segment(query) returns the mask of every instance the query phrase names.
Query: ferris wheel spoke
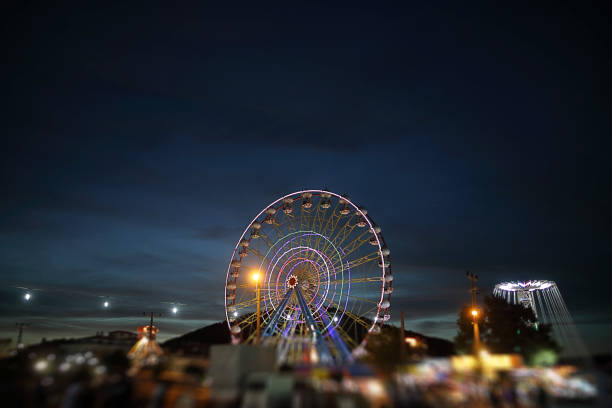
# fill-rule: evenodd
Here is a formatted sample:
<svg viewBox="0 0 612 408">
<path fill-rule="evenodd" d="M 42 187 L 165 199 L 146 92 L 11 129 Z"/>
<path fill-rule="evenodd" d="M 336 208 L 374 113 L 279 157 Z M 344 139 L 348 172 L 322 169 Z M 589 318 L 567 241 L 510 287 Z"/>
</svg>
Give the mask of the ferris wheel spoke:
<svg viewBox="0 0 612 408">
<path fill-rule="evenodd" d="M 250 334 L 249 335 L 246 340 L 247 343 L 254 341 L 256 334 L 256 330 L 251 330 Z"/>
<path fill-rule="evenodd" d="M 328 237 L 322 232 L 321 234 L 316 236 L 316 239 L 314 245 L 315 248 L 321 248 L 323 252 L 327 252 L 330 246 L 330 242 L 329 237 Z M 323 218 L 319 226 L 322 231 L 322 227 L 323 228 L 322 224 Z"/>
<path fill-rule="evenodd" d="M 367 305 L 371 307 L 369 307 L 363 308 L 364 305 L 360 305 L 360 309 L 358 313 L 357 314 L 361 316 L 367 316 L 374 312 L 377 312 L 378 310 L 378 304 L 377 304 L 373 306 L 371 305 Z"/>
<path fill-rule="evenodd" d="M 252 305 L 255 305 L 257 301 L 256 297 L 255 297 L 248 300 L 237 303 L 236 303 L 233 305 L 232 306 L 236 308 L 244 308 L 248 307 Z"/>
<path fill-rule="evenodd" d="M 322 208 L 319 201 L 316 207 L 315 214 L 313 218 L 312 223 L 311 230 L 316 231 L 321 231 L 321 225 L 323 222 L 323 218 L 325 214 L 325 212 Z M 321 235 L 317 235 L 315 239 L 315 245 L 314 243 L 315 248 L 318 248 L 319 243 L 321 239 Z"/>
<path fill-rule="evenodd" d="M 249 315 L 241 321 L 239 323 L 240 326 L 245 327 L 249 327 L 255 325 L 256 325 L 256 313 L 252 313 Z M 265 324 L 267 321 L 262 320 L 261 324 Z M 256 330 L 252 330 L 252 335 L 255 331 Z"/>
<path fill-rule="evenodd" d="M 337 222 L 334 226 L 333 230 L 329 233 L 329 240 L 326 244 L 323 249 L 325 252 L 331 246 L 333 245 L 337 247 L 339 246 L 338 239 L 346 238 L 344 236 L 352 231 L 352 227 L 350 226 L 350 222 L 352 218 L 352 215 L 348 215 L 345 222 L 342 227 L 338 228 L 338 224 L 340 224 L 340 220 L 342 219 L 342 215 L 339 215 L 337 221 Z M 335 230 L 335 234 L 333 233 Z"/>
<path fill-rule="evenodd" d="M 307 209 L 302 206 L 299 207 L 301 207 L 300 214 L 301 214 L 300 221 L 300 230 L 304 231 L 309 229 L 309 219 L 311 216 L 311 210 Z"/>
<path fill-rule="evenodd" d="M 380 259 L 380 255 L 378 251 L 371 253 L 350 261 L 349 264 L 350 268 L 355 268 L 357 267 Z"/>
<path fill-rule="evenodd" d="M 246 316 L 246 317 L 242 319 L 240 323 L 243 325 L 248 325 L 256 321 L 256 315 L 255 313 L 251 313 Z"/>
<path fill-rule="evenodd" d="M 299 231 L 305 231 L 307 228 L 307 220 L 306 222 L 307 216 L 304 214 L 309 214 L 309 210 L 308 210 L 301 205 L 300 206 Z M 302 246 L 303 244 L 304 239 L 303 234 L 300 234 L 299 239 L 299 246 Z"/>
<path fill-rule="evenodd" d="M 373 322 L 369 322 L 366 320 L 351 312 L 347 311 L 344 313 L 350 316 L 355 322 L 368 329 L 372 326 Z"/>
<path fill-rule="evenodd" d="M 305 215 L 304 216 L 300 221 L 300 229 L 304 231 L 305 230 L 309 230 L 310 228 L 310 219 L 312 218 L 312 214 L 313 208 L 307 209 L 300 205 L 301 209 L 301 213 Z"/>
<path fill-rule="evenodd" d="M 339 207 L 341 206 L 340 201 L 336 201 L 336 203 L 334 207 L 334 211 L 331 214 L 329 222 L 328 220 L 329 229 L 330 233 L 325 235 L 331 235 L 333 231 L 336 231 L 339 224 L 344 215 L 340 213 Z M 343 208 L 345 206 L 343 205 L 342 205 Z"/>
<path fill-rule="evenodd" d="M 283 232 L 281 228 L 282 224 L 278 223 L 276 219 L 272 225 L 272 229 L 275 233 L 275 237 L 273 239 L 274 242 L 276 242 L 284 236 Z M 269 247 L 271 248 L 273 245 L 273 244 Z"/>
<path fill-rule="evenodd" d="M 344 259 L 342 265 L 348 268 L 354 269 L 360 266 L 370 263 L 374 266 L 376 260 L 380 259 L 380 254 L 377 252 L 373 252 L 356 259 L 352 260 L 348 262 L 348 266 L 344 264 Z M 320 279 L 326 278 L 335 272 L 332 272 L 341 266 L 341 262 L 335 262 L 332 266 L 330 273 L 324 273 L 320 275 Z M 382 280 L 382 276 L 380 276 L 375 279 Z"/>
<path fill-rule="evenodd" d="M 372 323 L 365 320 L 358 315 L 347 310 L 344 310 L 344 314 L 348 316 L 351 320 L 352 322 L 357 323 L 364 327 L 369 329 L 371 327 Z M 333 304 L 342 310 L 343 310 L 340 306 L 335 303 Z"/>
<path fill-rule="evenodd" d="M 364 243 L 369 243 L 369 239 L 370 231 L 366 230 L 358 236 L 347 244 L 343 246 L 345 256 L 349 256 L 353 252 L 361 247 Z"/>
<path fill-rule="evenodd" d="M 330 232 L 327 235 L 331 237 L 335 231 L 337 231 L 338 226 L 344 216 L 340 213 L 340 210 L 338 210 L 339 205 L 336 205 L 336 209 L 332 215 L 328 230 Z"/>
<path fill-rule="evenodd" d="M 268 235 L 266 234 L 262 231 L 260 231 L 260 237 L 262 241 L 263 242 L 265 243 L 269 250 L 271 248 L 274 244 Z"/>
<path fill-rule="evenodd" d="M 286 223 L 287 227 L 288 230 L 291 231 L 295 232 L 298 231 L 297 225 L 297 217 L 295 217 L 292 213 L 290 214 L 285 214 L 285 216 L 287 219 Z"/>
<path fill-rule="evenodd" d="M 344 225 L 332 240 L 331 240 L 336 247 L 340 247 L 345 240 L 351 235 L 352 231 L 356 228 L 356 224 L 349 224 L 354 216 L 355 215 L 350 215 L 347 221 Z"/>
<path fill-rule="evenodd" d="M 378 303 L 380 302 L 369 299 L 361 297 L 354 295 L 349 295 L 351 294 L 347 295 L 349 298 L 376 305 L 380 304 Z"/>
<path fill-rule="evenodd" d="M 363 277 L 359 278 L 355 278 L 340 280 L 334 280 L 329 282 L 330 285 L 334 284 L 349 284 L 369 282 L 382 282 L 384 278 L 380 277 Z"/>
<path fill-rule="evenodd" d="M 236 286 L 239 289 L 249 288 L 253 288 L 253 284 L 251 283 L 244 283 Z M 266 288 L 263 287 L 259 289 L 263 292 L 273 291 L 276 289 L 274 288 Z M 254 292 L 254 289 L 253 290 Z"/>
<path fill-rule="evenodd" d="M 333 225 L 334 227 L 334 223 L 333 221 L 334 219 L 338 220 L 342 217 L 341 216 L 338 212 L 339 202 L 336 202 L 333 209 L 332 209 L 329 217 L 328 217 L 326 222 L 324 226 L 322 227 L 321 232 L 322 235 L 326 236 L 330 235 L 326 232 L 329 230 L 330 232 L 334 230 Z M 329 228 L 331 224 L 332 228 Z"/>
<path fill-rule="evenodd" d="M 349 335 L 348 334 L 341 326 L 342 325 L 337 325 L 334 329 L 336 330 L 344 342 L 350 346 L 348 347 L 354 348 L 358 346 L 358 345 L 354 338 Z"/>
<path fill-rule="evenodd" d="M 247 251 L 255 255 L 261 260 L 265 260 L 265 255 L 260 252 L 256 249 L 251 246 L 249 246 L 248 248 L 247 246 Z"/>
</svg>

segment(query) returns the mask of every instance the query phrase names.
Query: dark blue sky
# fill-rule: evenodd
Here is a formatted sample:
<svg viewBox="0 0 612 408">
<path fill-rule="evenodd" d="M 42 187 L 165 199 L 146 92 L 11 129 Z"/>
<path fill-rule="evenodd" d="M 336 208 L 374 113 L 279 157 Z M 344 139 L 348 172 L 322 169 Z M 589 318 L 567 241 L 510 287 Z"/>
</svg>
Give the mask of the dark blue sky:
<svg viewBox="0 0 612 408">
<path fill-rule="evenodd" d="M 87 335 L 100 328 L 136 329 L 144 310 L 168 311 L 167 301 L 186 303 L 178 317 L 161 318 L 161 333 L 171 336 L 224 318 L 223 304 L 225 269 L 240 233 L 257 212 L 280 195 L 303 188 L 330 188 L 365 206 L 381 228 L 391 250 L 396 290 L 391 301 L 394 320 L 405 310 L 412 330 L 452 338 L 457 310 L 468 298 L 465 268 L 479 274 L 485 292 L 502 279 L 555 279 L 588 343 L 594 351 L 610 350 L 612 335 L 610 223 L 610 48 L 607 10 L 589 10 L 558 5 L 553 8 L 513 5 L 505 7 L 428 4 L 379 7 L 300 5 L 208 7 L 196 2 L 187 7 L 117 5 L 94 9 L 77 6 L 21 5 L 7 12 L 2 35 L 7 40 L 1 159 L 3 198 L 0 202 L 1 337 L 15 336 L 14 322 L 29 321 L 29 338 Z M 31 303 L 25 304 L 16 285 L 37 288 Z M 100 296 L 110 296 L 112 309 L 102 310 Z"/>
</svg>

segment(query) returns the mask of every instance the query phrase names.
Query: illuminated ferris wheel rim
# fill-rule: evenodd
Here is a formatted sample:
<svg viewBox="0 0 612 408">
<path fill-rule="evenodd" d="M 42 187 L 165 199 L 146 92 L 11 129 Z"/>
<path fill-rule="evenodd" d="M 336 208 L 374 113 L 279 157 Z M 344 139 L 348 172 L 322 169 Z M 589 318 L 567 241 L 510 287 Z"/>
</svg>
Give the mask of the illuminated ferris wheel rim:
<svg viewBox="0 0 612 408">
<path fill-rule="evenodd" d="M 495 285 L 495 290 L 499 290 L 508 292 L 525 291 L 530 291 L 545 290 L 556 286 L 556 283 L 554 281 L 546 280 L 531 280 L 527 281 L 513 281 L 503 282 Z"/>
<path fill-rule="evenodd" d="M 379 263 L 382 272 L 381 279 L 381 289 L 380 296 L 377 306 L 376 318 L 373 320 L 368 332 L 370 332 L 384 320 L 379 317 L 381 309 L 389 310 L 391 291 L 387 292 L 385 287 L 387 283 L 392 288 L 392 282 L 391 267 L 389 253 L 384 238 L 381 233 L 380 228 L 375 225 L 367 214 L 366 210 L 359 207 L 348 198 L 339 194 L 326 190 L 310 189 L 312 190 L 299 190 L 283 196 L 277 199 L 263 208 L 251 221 L 244 230 L 237 242 L 232 253 L 226 274 L 225 293 L 227 295 L 230 278 L 234 260 L 236 259 L 236 255 L 243 243 L 250 242 L 251 238 L 245 239 L 247 234 L 261 216 L 269 210 L 274 208 L 275 212 L 279 210 L 287 203 L 286 199 L 292 199 L 291 203 L 300 199 L 304 199 L 304 195 L 309 193 L 313 196 L 321 196 L 328 195 L 329 198 L 334 197 L 354 209 L 360 219 L 364 220 L 376 241 Z M 233 307 L 233 305 L 228 305 L 227 296 L 224 301 L 225 306 L 226 322 L 233 336 L 231 320 L 228 311 L 229 307 Z M 386 294 L 388 299 L 384 300 Z M 388 259 L 384 259 L 386 255 Z"/>
</svg>

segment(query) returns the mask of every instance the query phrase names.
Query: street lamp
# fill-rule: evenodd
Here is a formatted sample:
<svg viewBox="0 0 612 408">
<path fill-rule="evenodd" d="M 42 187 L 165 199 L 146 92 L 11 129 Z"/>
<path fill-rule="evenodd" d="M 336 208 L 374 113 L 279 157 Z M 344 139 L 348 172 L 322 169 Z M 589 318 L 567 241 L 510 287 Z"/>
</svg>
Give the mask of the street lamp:
<svg viewBox="0 0 612 408">
<path fill-rule="evenodd" d="M 466 270 L 466 276 L 470 281 L 470 292 L 472 299 L 472 308 L 470 313 L 472 316 L 472 323 L 474 331 L 474 352 L 475 354 L 479 351 L 480 347 L 480 342 L 479 329 L 478 324 L 477 317 L 479 313 L 476 304 L 476 296 L 479 292 L 476 282 L 479 280 L 478 276 Z"/>
<path fill-rule="evenodd" d="M 256 335 L 255 344 L 259 345 L 260 339 L 260 284 L 259 286 L 260 275 L 259 270 L 255 270 L 251 275 L 251 279 L 255 282 L 256 288 L 257 315 L 256 316 Z"/>
<path fill-rule="evenodd" d="M 470 313 L 472 317 L 472 322 L 474 333 L 474 350 L 476 354 L 480 349 L 480 339 L 478 321 L 479 310 L 475 307 L 473 307 L 470 312 Z"/>
</svg>

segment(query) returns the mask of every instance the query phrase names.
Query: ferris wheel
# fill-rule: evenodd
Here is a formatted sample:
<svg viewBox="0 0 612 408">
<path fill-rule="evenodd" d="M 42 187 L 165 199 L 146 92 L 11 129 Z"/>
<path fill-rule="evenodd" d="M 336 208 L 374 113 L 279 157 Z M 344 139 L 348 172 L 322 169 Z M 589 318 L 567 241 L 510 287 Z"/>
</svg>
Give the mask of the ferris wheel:
<svg viewBox="0 0 612 408">
<path fill-rule="evenodd" d="M 312 362 L 335 363 L 349 361 L 363 352 L 369 335 L 378 333 L 382 324 L 390 319 L 390 298 L 393 291 L 390 254 L 380 229 L 372 220 L 365 208 L 358 207 L 346 196 L 323 190 L 303 190 L 279 198 L 263 208 L 247 226 L 235 247 L 227 269 L 225 295 L 226 319 L 234 343 L 260 343 L 276 345 L 279 360 L 288 363 Z"/>
</svg>

